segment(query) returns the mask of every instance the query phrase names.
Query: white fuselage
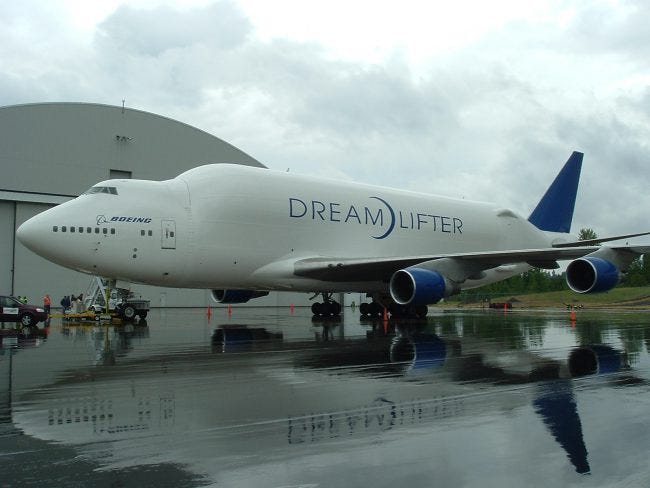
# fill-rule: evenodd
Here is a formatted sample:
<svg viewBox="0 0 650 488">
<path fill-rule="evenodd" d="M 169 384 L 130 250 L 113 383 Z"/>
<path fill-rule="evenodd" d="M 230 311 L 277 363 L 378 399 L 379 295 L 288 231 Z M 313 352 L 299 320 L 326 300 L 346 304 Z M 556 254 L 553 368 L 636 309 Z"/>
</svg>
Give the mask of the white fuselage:
<svg viewBox="0 0 650 488">
<path fill-rule="evenodd" d="M 314 291 L 386 291 L 388 284 L 373 282 L 325 282 L 293 275 L 293 263 L 300 259 L 319 257 L 357 257 L 378 258 L 548 247 L 555 235 L 538 230 L 524 218 L 494 205 L 366 185 L 228 164 L 199 166 L 169 181 L 109 180 L 98 184 L 87 194 L 38 215 L 21 226 L 19 236 L 32 250 L 54 262 L 82 272 L 127 281 L 174 287 Z M 507 277 L 496 272 L 483 279 L 465 282 L 464 288 Z M 526 270 L 526 264 L 509 268 L 509 275 Z"/>
</svg>

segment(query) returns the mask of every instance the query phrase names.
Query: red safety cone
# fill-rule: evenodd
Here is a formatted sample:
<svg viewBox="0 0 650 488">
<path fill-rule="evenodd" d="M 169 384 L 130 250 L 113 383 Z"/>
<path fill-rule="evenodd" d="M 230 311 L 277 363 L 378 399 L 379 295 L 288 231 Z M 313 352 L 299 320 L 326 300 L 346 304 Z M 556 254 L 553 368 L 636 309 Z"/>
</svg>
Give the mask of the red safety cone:
<svg viewBox="0 0 650 488">
<path fill-rule="evenodd" d="M 290 306 L 290 312 L 292 316 L 294 313 L 294 305 L 293 302 Z"/>
<path fill-rule="evenodd" d="M 232 309 L 231 305 L 228 305 L 228 314 L 229 316 L 232 315 Z"/>
<path fill-rule="evenodd" d="M 211 318 L 211 308 L 208 304 L 207 310 L 207 314 L 208 322 Z"/>
</svg>

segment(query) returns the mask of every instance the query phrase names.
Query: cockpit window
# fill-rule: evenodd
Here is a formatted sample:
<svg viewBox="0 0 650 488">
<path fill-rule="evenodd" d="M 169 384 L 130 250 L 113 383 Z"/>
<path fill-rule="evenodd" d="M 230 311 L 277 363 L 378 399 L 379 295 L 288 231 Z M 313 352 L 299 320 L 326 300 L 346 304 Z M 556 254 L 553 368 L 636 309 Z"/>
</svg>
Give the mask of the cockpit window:
<svg viewBox="0 0 650 488">
<path fill-rule="evenodd" d="M 99 186 L 96 186 L 92 187 L 83 194 L 86 195 L 99 193 L 103 193 L 107 194 L 118 195 L 117 188 L 115 187 Z"/>
</svg>

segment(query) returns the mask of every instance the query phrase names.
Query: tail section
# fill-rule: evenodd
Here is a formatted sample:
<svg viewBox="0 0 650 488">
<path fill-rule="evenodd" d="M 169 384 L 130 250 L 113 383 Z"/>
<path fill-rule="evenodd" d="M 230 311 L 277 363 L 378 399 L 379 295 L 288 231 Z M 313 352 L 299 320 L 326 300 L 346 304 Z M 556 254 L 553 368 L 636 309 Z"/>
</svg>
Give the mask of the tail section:
<svg viewBox="0 0 650 488">
<path fill-rule="evenodd" d="M 574 151 L 527 220 L 541 230 L 553 232 L 569 233 L 571 227 L 583 157 L 583 153 Z"/>
</svg>

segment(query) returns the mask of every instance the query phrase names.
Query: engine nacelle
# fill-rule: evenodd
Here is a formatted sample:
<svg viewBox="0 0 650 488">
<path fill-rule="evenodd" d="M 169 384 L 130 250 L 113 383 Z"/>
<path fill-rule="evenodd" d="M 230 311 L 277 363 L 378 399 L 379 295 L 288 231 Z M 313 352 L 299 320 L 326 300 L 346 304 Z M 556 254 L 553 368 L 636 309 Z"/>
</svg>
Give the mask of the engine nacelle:
<svg viewBox="0 0 650 488">
<path fill-rule="evenodd" d="M 396 271 L 391 278 L 389 288 L 392 299 L 399 305 L 425 305 L 437 303 L 444 297 L 451 295 L 453 288 L 444 276 L 436 271 L 413 267 L 408 268 Z"/>
<path fill-rule="evenodd" d="M 568 285 L 574 292 L 581 293 L 591 293 L 604 292 L 613 288 L 619 283 L 621 275 L 620 271 L 614 263 L 599 257 L 591 256 L 587 256 L 573 261 L 567 266 L 566 275 L 566 280 Z"/>
<path fill-rule="evenodd" d="M 245 303 L 252 299 L 268 295 L 270 292 L 249 290 L 212 290 L 211 292 L 213 300 L 214 300 L 218 303 L 229 304 Z"/>
</svg>

